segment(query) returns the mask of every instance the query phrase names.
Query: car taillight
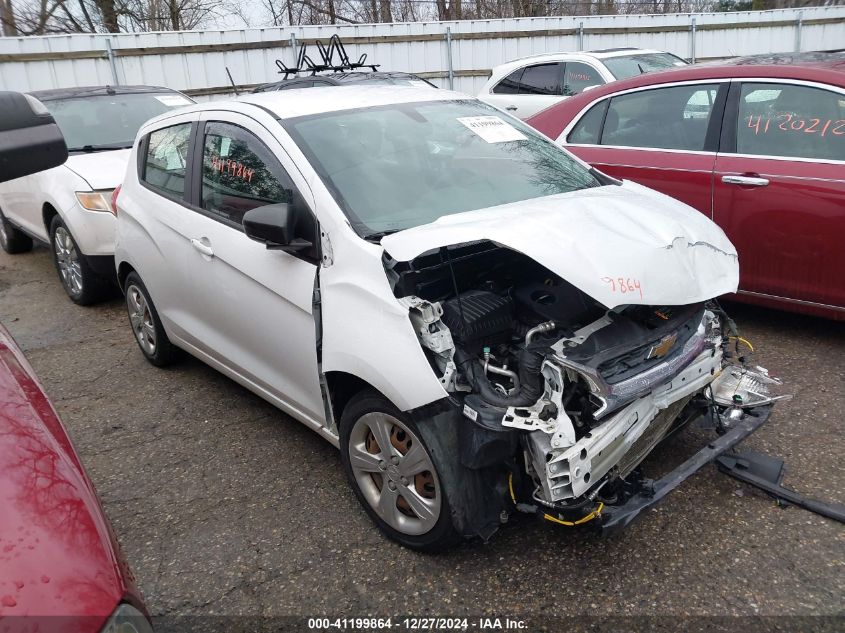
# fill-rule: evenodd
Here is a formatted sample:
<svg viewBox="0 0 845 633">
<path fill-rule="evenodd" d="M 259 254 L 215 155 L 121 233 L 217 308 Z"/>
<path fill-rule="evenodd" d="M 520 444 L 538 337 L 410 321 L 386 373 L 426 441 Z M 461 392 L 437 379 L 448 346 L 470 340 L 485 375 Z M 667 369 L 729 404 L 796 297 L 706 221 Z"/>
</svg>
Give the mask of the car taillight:
<svg viewBox="0 0 845 633">
<path fill-rule="evenodd" d="M 111 197 L 111 208 L 113 215 L 117 216 L 118 211 L 117 206 L 117 199 L 121 189 L 121 185 L 118 185 L 114 190 Z"/>
</svg>

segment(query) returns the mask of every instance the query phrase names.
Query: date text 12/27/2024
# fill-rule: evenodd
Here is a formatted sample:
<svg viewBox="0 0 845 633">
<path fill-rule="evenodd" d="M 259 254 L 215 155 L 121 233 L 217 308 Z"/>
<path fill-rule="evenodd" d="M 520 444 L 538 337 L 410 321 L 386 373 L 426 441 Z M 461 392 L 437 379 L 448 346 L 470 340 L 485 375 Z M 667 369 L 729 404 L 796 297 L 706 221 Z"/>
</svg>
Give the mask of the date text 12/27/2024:
<svg viewBox="0 0 845 633">
<path fill-rule="evenodd" d="M 528 630 L 528 623 L 521 618 L 486 616 L 481 617 L 412 617 L 390 618 L 364 617 L 340 617 L 336 618 L 326 617 L 308 618 L 308 630 L 319 631 L 345 630 L 352 631 L 384 631 L 397 630 L 420 631 L 497 631 L 501 630 L 522 631 Z"/>
</svg>

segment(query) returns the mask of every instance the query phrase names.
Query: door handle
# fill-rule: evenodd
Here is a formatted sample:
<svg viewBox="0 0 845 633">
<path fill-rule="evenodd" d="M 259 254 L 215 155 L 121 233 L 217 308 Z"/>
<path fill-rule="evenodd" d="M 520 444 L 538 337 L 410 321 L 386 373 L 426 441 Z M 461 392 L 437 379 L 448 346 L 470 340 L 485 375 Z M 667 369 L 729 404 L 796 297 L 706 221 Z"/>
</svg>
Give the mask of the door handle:
<svg viewBox="0 0 845 633">
<path fill-rule="evenodd" d="M 769 180 L 765 178 L 759 177 L 736 175 L 726 175 L 722 177 L 722 182 L 726 184 L 733 184 L 745 186 L 761 187 L 769 185 Z"/>
<path fill-rule="evenodd" d="M 212 247 L 201 240 L 195 239 L 190 240 L 192 246 L 198 251 L 204 255 L 209 257 L 213 257 L 214 253 Z M 203 238 L 203 240 L 207 241 L 207 238 Z"/>
<path fill-rule="evenodd" d="M 511 105 L 506 107 L 506 110 L 511 111 L 515 111 L 518 109 L 517 106 L 516 106 Z"/>
</svg>

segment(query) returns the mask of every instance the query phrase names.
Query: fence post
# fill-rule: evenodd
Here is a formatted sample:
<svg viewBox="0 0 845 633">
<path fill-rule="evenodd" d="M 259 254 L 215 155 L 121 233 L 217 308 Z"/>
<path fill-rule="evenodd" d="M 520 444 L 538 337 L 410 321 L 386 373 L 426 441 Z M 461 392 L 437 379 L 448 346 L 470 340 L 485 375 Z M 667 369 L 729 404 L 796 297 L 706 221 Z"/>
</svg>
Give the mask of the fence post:
<svg viewBox="0 0 845 633">
<path fill-rule="evenodd" d="M 578 51 L 584 51 L 584 23 L 582 20 L 579 24 L 577 32 L 577 41 Z"/>
<path fill-rule="evenodd" d="M 110 64 L 112 77 L 113 81 L 113 85 L 119 86 L 120 84 L 117 72 L 114 51 L 113 51 L 110 38 L 105 39 L 107 54 L 107 56 Z"/>
<path fill-rule="evenodd" d="M 448 83 L 450 91 L 454 89 L 454 77 L 452 53 L 452 47 L 451 28 L 447 26 L 446 31 L 445 38 L 447 50 L 448 76 Z"/>
<path fill-rule="evenodd" d="M 696 18 L 693 16 L 691 16 L 690 31 L 690 63 L 695 65 L 696 59 Z"/>
<path fill-rule="evenodd" d="M 801 52 L 801 48 L 802 42 L 801 43 L 802 33 L 802 11 L 798 10 L 796 21 L 795 36 L 795 52 Z"/>
</svg>

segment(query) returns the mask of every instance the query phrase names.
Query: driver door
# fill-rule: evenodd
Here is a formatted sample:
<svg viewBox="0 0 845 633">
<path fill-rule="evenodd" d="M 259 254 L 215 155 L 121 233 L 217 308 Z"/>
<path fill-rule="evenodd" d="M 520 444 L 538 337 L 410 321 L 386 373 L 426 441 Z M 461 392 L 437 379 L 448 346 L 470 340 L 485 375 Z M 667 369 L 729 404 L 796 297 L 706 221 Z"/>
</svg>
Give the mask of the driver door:
<svg viewBox="0 0 845 633">
<path fill-rule="evenodd" d="M 232 113 L 207 112 L 201 117 L 196 143 L 191 202 L 195 216 L 189 237 L 194 261 L 189 267 L 195 274 L 190 308 L 195 314 L 192 320 L 198 330 L 193 337 L 209 357 L 241 378 L 288 405 L 293 412 L 323 423 L 325 416 L 319 385 L 312 300 L 317 266 L 316 247 L 294 255 L 268 248 L 246 236 L 242 224 L 243 215 L 252 208 L 285 201 L 300 209 L 307 219 L 301 236 L 316 244 L 316 220 L 313 215 L 314 199 L 307 184 L 276 138 L 261 124 L 247 116 Z"/>
</svg>

